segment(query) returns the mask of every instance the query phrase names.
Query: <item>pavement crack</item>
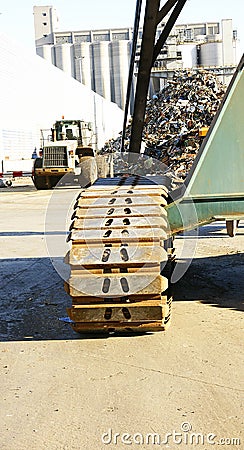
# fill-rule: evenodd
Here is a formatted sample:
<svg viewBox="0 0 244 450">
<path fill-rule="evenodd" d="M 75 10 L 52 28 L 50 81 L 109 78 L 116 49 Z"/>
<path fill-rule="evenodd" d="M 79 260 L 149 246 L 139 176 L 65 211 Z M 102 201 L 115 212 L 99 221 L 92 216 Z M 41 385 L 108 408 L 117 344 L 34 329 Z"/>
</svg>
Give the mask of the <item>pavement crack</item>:
<svg viewBox="0 0 244 450">
<path fill-rule="evenodd" d="M 9 283 L 13 282 L 15 280 L 21 275 L 25 272 L 30 270 L 29 267 L 27 267 L 17 272 L 16 274 L 12 275 L 11 276 L 8 280 L 7 283 L 2 286 L 1 285 L 1 289 L 2 289 L 9 285 Z M 32 267 L 36 264 L 38 263 L 38 258 L 35 262 L 34 260 L 31 266 Z"/>
<path fill-rule="evenodd" d="M 244 392 L 244 390 L 233 387 L 211 382 L 204 380 L 200 380 L 200 379 L 184 375 L 177 374 L 160 370 L 137 365 L 135 365 L 121 361 L 113 360 L 106 358 L 102 357 L 98 357 L 94 355 L 86 355 L 90 357 L 92 356 L 95 359 L 101 359 L 117 364 L 115 363 L 128 367 L 130 367 L 142 370 L 147 372 L 151 372 L 156 373 L 163 375 L 167 375 L 173 377 L 186 380 L 200 383 L 205 385 L 226 389 L 237 392 Z"/>
</svg>

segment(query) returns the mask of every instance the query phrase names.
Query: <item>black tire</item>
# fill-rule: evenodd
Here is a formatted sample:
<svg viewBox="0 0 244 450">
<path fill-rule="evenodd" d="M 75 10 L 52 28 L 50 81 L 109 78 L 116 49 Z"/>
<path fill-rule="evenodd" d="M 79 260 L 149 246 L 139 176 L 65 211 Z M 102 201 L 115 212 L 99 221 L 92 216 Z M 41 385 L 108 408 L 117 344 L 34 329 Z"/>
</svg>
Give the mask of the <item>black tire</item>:
<svg viewBox="0 0 244 450">
<path fill-rule="evenodd" d="M 36 158 L 34 162 L 34 172 L 36 168 L 42 168 L 43 166 L 43 159 L 41 158 Z"/>
<path fill-rule="evenodd" d="M 62 177 L 63 176 L 51 176 L 49 177 L 48 175 L 47 180 L 48 185 L 50 188 L 54 188 L 60 181 Z"/>
<path fill-rule="evenodd" d="M 33 180 L 33 182 L 37 190 L 47 190 L 48 188 L 47 183 L 46 185 L 46 180 L 44 176 L 38 176 L 34 175 Z"/>
<path fill-rule="evenodd" d="M 42 158 L 36 158 L 34 164 L 33 171 L 34 169 L 33 182 L 37 190 L 44 190 L 48 189 L 48 187 L 45 176 L 36 175 L 35 170 L 35 169 L 42 168 L 43 164 L 43 162 Z"/>
</svg>

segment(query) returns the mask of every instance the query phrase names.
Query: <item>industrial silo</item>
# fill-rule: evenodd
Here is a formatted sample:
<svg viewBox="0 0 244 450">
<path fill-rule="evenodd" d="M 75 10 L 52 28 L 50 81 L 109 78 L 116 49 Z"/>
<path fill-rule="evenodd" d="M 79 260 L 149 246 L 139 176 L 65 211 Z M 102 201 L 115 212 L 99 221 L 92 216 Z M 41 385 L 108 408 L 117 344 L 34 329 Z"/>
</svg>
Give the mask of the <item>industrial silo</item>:
<svg viewBox="0 0 244 450">
<path fill-rule="evenodd" d="M 211 66 L 221 66 L 223 65 L 222 46 L 222 42 L 207 42 L 209 43 L 205 43 L 201 44 L 200 51 L 200 63 L 201 65 L 206 67 Z"/>
<path fill-rule="evenodd" d="M 74 54 L 75 74 L 75 78 L 86 86 L 91 89 L 92 87 L 92 54 L 91 43 L 87 42 L 81 42 L 83 43 L 78 43 L 74 45 Z"/>
<path fill-rule="evenodd" d="M 189 68 L 195 67 L 198 65 L 197 56 L 197 46 L 194 42 L 194 44 L 190 43 L 186 43 L 178 45 L 177 50 L 179 52 L 181 52 L 182 64 L 184 69 Z"/>
<path fill-rule="evenodd" d="M 45 44 L 47 45 L 38 46 L 36 49 L 36 53 L 43 58 L 53 64 L 55 64 L 55 57 L 54 46 L 50 44 Z"/>
<path fill-rule="evenodd" d="M 111 102 L 111 87 L 110 64 L 110 50 L 109 41 L 99 41 L 101 42 L 96 42 L 92 44 L 93 50 L 94 77 L 95 89 L 96 93 L 102 96 Z"/>
<path fill-rule="evenodd" d="M 112 54 L 111 55 L 112 69 L 114 85 L 113 84 L 114 92 L 114 100 L 118 105 L 120 107 L 124 110 L 126 99 L 127 86 L 130 55 L 130 50 L 131 46 L 129 41 L 125 40 L 120 40 L 118 41 L 113 41 L 111 44 L 111 50 Z"/>
<path fill-rule="evenodd" d="M 73 77 L 75 77 L 74 53 L 74 48 L 73 44 L 65 43 L 63 44 L 58 44 L 54 46 L 55 50 L 55 65 L 62 70 L 68 74 Z"/>
</svg>

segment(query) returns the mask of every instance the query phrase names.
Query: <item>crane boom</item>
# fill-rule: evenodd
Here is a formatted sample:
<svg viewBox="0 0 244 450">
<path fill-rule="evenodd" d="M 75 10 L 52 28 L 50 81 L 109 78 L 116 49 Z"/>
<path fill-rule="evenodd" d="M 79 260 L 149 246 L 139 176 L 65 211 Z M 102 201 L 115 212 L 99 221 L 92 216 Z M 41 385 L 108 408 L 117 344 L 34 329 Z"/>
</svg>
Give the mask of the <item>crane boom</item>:
<svg viewBox="0 0 244 450">
<path fill-rule="evenodd" d="M 139 65 L 137 77 L 137 84 L 135 97 L 133 118 L 130 142 L 129 152 L 134 153 L 138 153 L 140 152 L 144 122 L 148 89 L 149 85 L 151 69 L 155 61 L 167 39 L 179 15 L 187 0 L 168 0 L 161 9 L 160 6 L 160 0 L 146 0 L 145 14 Z M 174 8 L 163 30 L 156 43 L 155 42 L 157 27 L 163 19 L 174 6 Z"/>
</svg>

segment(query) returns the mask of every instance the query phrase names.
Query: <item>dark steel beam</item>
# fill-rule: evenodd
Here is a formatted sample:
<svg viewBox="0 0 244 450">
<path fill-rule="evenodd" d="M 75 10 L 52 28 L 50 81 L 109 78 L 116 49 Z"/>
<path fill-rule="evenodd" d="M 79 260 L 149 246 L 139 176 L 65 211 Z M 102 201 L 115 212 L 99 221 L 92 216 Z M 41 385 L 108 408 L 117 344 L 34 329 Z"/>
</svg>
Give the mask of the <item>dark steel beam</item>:
<svg viewBox="0 0 244 450">
<path fill-rule="evenodd" d="M 136 52 L 138 35 L 140 22 L 141 8 L 142 4 L 142 0 L 137 0 L 136 6 L 136 10 L 134 22 L 133 36 L 132 49 L 130 61 L 129 73 L 127 90 L 125 106 L 124 117 L 122 137 L 121 144 L 121 150 L 123 153 L 124 149 L 124 148 L 126 129 L 128 114 L 130 102 L 132 85 L 134 73 L 134 67 Z"/>
<path fill-rule="evenodd" d="M 184 6 L 187 0 L 178 0 L 178 1 L 169 19 L 165 25 L 165 26 L 156 44 L 154 49 L 152 65 L 155 62 L 159 54 L 169 35 L 175 23 L 178 18 L 180 13 Z"/>
<path fill-rule="evenodd" d="M 150 79 L 151 69 L 156 59 L 168 37 L 183 7 L 187 0 L 168 0 L 163 7 L 159 11 L 160 5 L 160 0 L 147 0 L 146 5 L 142 39 L 139 66 L 138 70 L 136 91 L 132 124 L 129 152 L 132 153 L 140 153 L 144 123 L 145 114 L 148 90 Z M 161 18 L 166 12 L 166 15 L 175 3 L 176 5 L 168 21 L 165 25 L 164 29 L 155 46 L 155 41 L 157 26 Z M 133 158 L 131 155 L 130 159 L 132 162 Z"/>
<path fill-rule="evenodd" d="M 168 0 L 164 6 L 161 9 L 158 14 L 158 25 L 163 19 L 169 12 L 177 2 L 179 0 Z"/>
<path fill-rule="evenodd" d="M 154 48 L 157 25 L 158 15 L 160 4 L 160 0 L 147 0 L 146 5 L 142 39 L 140 57 L 136 90 L 134 107 L 129 153 L 139 153 L 141 146 L 142 136 L 148 89 L 150 78 Z"/>
</svg>

